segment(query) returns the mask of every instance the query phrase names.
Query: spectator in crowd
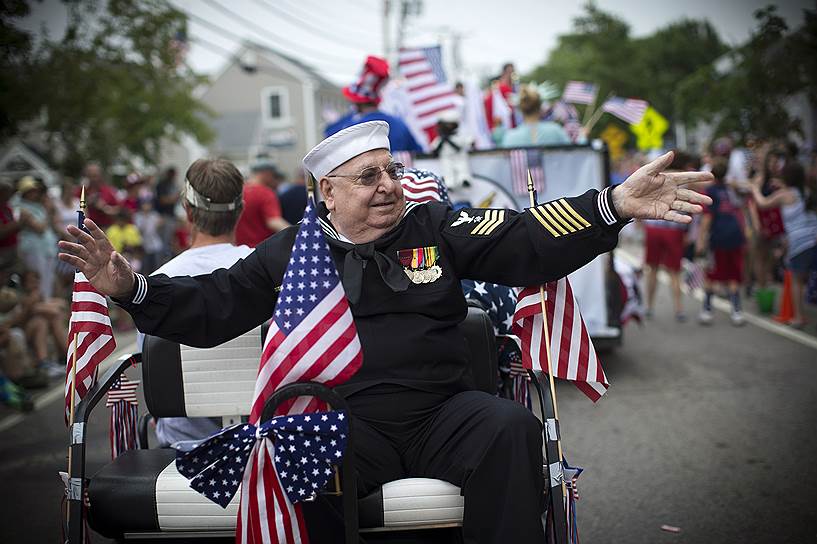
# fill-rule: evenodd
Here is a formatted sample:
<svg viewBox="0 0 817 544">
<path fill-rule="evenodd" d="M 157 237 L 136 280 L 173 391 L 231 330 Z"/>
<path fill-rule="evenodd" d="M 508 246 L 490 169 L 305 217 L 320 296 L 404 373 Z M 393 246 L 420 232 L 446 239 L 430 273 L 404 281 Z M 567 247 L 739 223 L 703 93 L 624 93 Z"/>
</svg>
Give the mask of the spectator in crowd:
<svg viewBox="0 0 817 544">
<path fill-rule="evenodd" d="M 52 296 L 54 288 L 57 254 L 56 244 L 58 239 L 52 228 L 52 222 L 44 203 L 46 197 L 45 188 L 41 182 L 30 176 L 24 176 L 18 184 L 18 191 L 21 197 L 19 205 L 21 216 L 26 215 L 23 229 L 19 232 L 19 254 L 26 268 L 37 272 L 39 277 L 37 283 L 42 297 L 47 299 Z"/>
<path fill-rule="evenodd" d="M 281 173 L 273 163 L 267 161 L 263 161 L 255 164 L 252 168 L 251 176 L 246 183 L 243 190 L 244 210 L 238 222 L 236 229 L 236 240 L 238 244 L 253 248 L 271 235 L 290 225 L 282 216 L 281 206 L 276 191 L 281 182 L 283 177 Z"/>
<path fill-rule="evenodd" d="M 282 184 L 278 190 L 279 197 L 283 218 L 290 224 L 296 224 L 302 219 L 307 202 L 307 195 L 304 170 L 299 167 L 295 171 L 291 182 Z"/>
<path fill-rule="evenodd" d="M 141 197 L 138 210 L 134 215 L 134 224 L 141 235 L 143 252 L 142 269 L 145 274 L 152 273 L 160 264 L 164 247 L 160 232 L 163 219 L 153 208 L 154 199 Z"/>
<path fill-rule="evenodd" d="M 811 269 L 817 259 L 817 213 L 806 207 L 805 182 L 805 170 L 797 161 L 789 160 L 782 168 L 781 176 L 773 178 L 771 184 L 775 191 L 767 197 L 758 185 L 752 185 L 753 196 L 759 208 L 765 209 L 779 205 L 786 235 L 786 266 L 793 276 L 793 307 L 794 315 L 789 323 L 792 327 L 802 328 L 804 324 L 803 307 L 806 280 Z"/>
<path fill-rule="evenodd" d="M 505 63 L 502 68 L 499 78 L 493 81 L 484 99 L 485 116 L 488 121 L 489 127 L 492 131 L 498 125 L 503 125 L 502 114 L 497 107 L 501 105 L 501 110 L 509 112 L 508 128 L 512 128 L 516 127 L 515 111 L 511 103 L 511 97 L 514 92 L 514 84 L 515 68 L 513 63 Z M 496 99 L 501 99 L 504 104 L 497 104 Z"/>
<path fill-rule="evenodd" d="M 754 198 L 750 213 L 755 232 L 752 249 L 754 276 L 757 287 L 762 290 L 766 289 L 773 278 L 773 274 L 776 259 L 775 254 L 785 236 L 785 228 L 779 206 L 760 206 Z M 768 197 L 775 191 L 773 180 L 780 178 L 787 160 L 787 155 L 785 149 L 779 146 L 766 145 L 757 156 L 756 163 L 758 167 L 751 184 L 758 186 L 761 196 Z M 748 187 L 749 191 L 754 194 L 753 189 Z"/>
<path fill-rule="evenodd" d="M 519 108 L 523 117 L 523 123 L 505 132 L 502 141 L 502 147 L 517 147 L 541 145 L 563 145 L 572 143 L 570 139 L 562 126 L 552 121 L 541 121 L 541 112 L 542 102 L 538 91 L 535 86 L 527 85 L 522 87 L 519 96 Z"/>
<path fill-rule="evenodd" d="M 85 190 L 87 209 L 86 216 L 91 219 L 103 229 L 113 224 L 120 205 L 116 188 L 106 183 L 101 166 L 97 163 L 91 162 L 85 168 Z M 77 188 L 75 192 L 76 196 L 80 196 L 81 188 Z"/>
<path fill-rule="evenodd" d="M 324 135 L 327 137 L 347 127 L 369 121 L 381 120 L 387 122 L 390 128 L 389 137 L 392 152 L 398 151 L 421 152 L 422 148 L 417 142 L 408 127 L 401 119 L 383 112 L 377 108 L 381 100 L 380 94 L 382 89 L 389 77 L 389 65 L 385 59 L 374 56 L 368 56 L 358 80 L 342 89 L 343 94 L 353 107 L 353 111 L 326 127 Z"/>
<path fill-rule="evenodd" d="M 647 307 L 646 315 L 649 319 L 653 315 L 657 281 L 658 268 L 663 267 L 670 276 L 672 297 L 675 317 L 677 322 L 686 322 L 686 316 L 684 312 L 681 288 L 681 263 L 685 250 L 687 229 L 686 225 L 662 220 L 643 220 L 645 235 L 645 255 Z M 695 159 L 684 152 L 676 152 L 672 162 L 666 172 L 692 171 L 696 169 L 693 165 Z"/>
<path fill-rule="evenodd" d="M 4 323 L 8 329 L 19 328 L 23 330 L 28 343 L 37 363 L 37 367 L 52 377 L 65 376 L 65 362 L 67 343 L 67 321 L 66 304 L 64 300 L 46 297 L 41 294 L 40 285 L 41 279 L 37 270 L 26 270 L 21 278 L 23 291 L 18 303 L 13 307 Z M 50 358 L 49 342 L 52 346 L 56 357 Z"/>
<path fill-rule="evenodd" d="M 154 209 L 159 214 L 162 219 L 160 234 L 166 258 L 170 258 L 173 254 L 171 250 L 173 246 L 177 223 L 175 213 L 176 205 L 179 199 L 179 189 L 176 183 L 177 172 L 176 168 L 171 166 L 166 169 L 160 176 L 155 186 L 154 203 Z"/>
<path fill-rule="evenodd" d="M 143 178 L 136 172 L 133 172 L 125 178 L 125 189 L 126 193 L 124 198 L 122 201 L 122 207 L 132 214 L 136 212 L 139 208 L 140 193 L 144 184 Z"/>
<path fill-rule="evenodd" d="M 6 178 L 0 178 L 0 287 L 7 282 L 9 273 L 16 267 L 18 260 L 18 233 L 24 226 L 24 221 L 17 217 L 8 202 L 14 194 L 14 186 L 10 179 Z"/>
<path fill-rule="evenodd" d="M 182 201 L 187 218 L 192 227 L 192 241 L 190 249 L 181 253 L 153 273 L 171 276 L 192 276 L 209 273 L 219 268 L 228 268 L 236 262 L 250 254 L 253 250 L 245 245 L 234 245 L 236 225 L 242 212 L 242 176 L 232 163 L 222 160 L 207 160 L 201 159 L 191 165 L 186 175 L 186 184 Z M 166 447 L 180 441 L 201 439 L 221 429 L 221 420 L 208 418 L 159 418 L 156 431 L 160 446 Z M 140 334 L 139 346 L 144 335 Z"/>
<path fill-rule="evenodd" d="M 0 290 L 0 372 L 17 385 L 26 389 L 38 389 L 44 387 L 48 384 L 48 376 L 41 370 L 33 367 L 27 348 L 25 334 L 23 330 L 13 325 L 14 313 L 19 298 L 17 292 L 9 286 L 2 286 Z"/>
<path fill-rule="evenodd" d="M 704 283 L 705 297 L 699 319 L 700 324 L 709 325 L 713 322 L 712 306 L 713 284 L 722 284 L 727 287 L 732 307 L 731 320 L 734 326 L 744 325 L 740 296 L 740 287 L 743 280 L 743 252 L 745 243 L 743 217 L 739 198 L 726 183 L 728 164 L 724 158 L 718 158 L 713 162 L 711 171 L 716 181 L 706 189 L 706 193 L 714 202 L 707 208 L 701 222 L 696 245 L 697 253 L 703 255 L 708 249 L 711 260 Z"/>
<path fill-rule="evenodd" d="M 66 230 L 68 225 L 77 225 L 79 200 L 75 195 L 76 185 L 73 179 L 65 176 L 62 180 L 60 198 L 54 201 L 53 230 L 60 239 L 72 241 Z M 57 285 L 60 295 L 70 293 L 74 277 L 75 269 L 66 263 L 58 260 L 56 269 Z"/>
</svg>

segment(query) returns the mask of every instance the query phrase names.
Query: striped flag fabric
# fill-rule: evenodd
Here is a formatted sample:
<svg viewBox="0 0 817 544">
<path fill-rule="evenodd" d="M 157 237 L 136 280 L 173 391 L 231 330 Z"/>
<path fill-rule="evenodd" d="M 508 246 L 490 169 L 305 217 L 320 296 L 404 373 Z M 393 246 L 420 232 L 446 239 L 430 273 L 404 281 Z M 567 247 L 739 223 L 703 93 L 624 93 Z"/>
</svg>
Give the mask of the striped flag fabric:
<svg viewBox="0 0 817 544">
<path fill-rule="evenodd" d="M 551 356 L 554 377 L 572 381 L 574 385 L 595 403 L 609 388 L 609 383 L 594 348 L 568 279 L 564 278 L 544 284 L 548 329 L 550 334 Z M 525 288 L 520 292 L 514 316 L 513 331 L 520 338 L 524 368 L 547 372 L 546 342 L 543 325 L 539 286 Z"/>
<path fill-rule="evenodd" d="M 111 409 L 110 418 L 110 439 L 112 459 L 114 459 L 126 451 L 137 449 L 139 445 L 137 428 L 138 424 L 138 401 L 136 392 L 140 381 L 136 380 L 130 380 L 123 374 L 110 388 L 107 395 L 106 406 Z"/>
<path fill-rule="evenodd" d="M 427 202 L 431 201 L 436 202 L 450 203 L 446 187 L 443 181 L 436 175 L 429 171 L 411 168 L 406 168 L 403 176 L 401 180 L 404 196 L 407 202 Z"/>
<path fill-rule="evenodd" d="M 413 156 L 411 152 L 407 151 L 393 151 L 392 156 L 393 160 L 402 164 L 407 168 L 411 168 L 413 165 Z"/>
<path fill-rule="evenodd" d="M 509 155 L 511 166 L 511 183 L 513 192 L 518 195 L 526 195 L 528 192 L 528 171 L 532 177 L 535 191 L 540 191 L 544 190 L 545 184 L 545 177 L 542 153 L 538 150 L 534 149 L 515 149 L 510 151 Z"/>
<path fill-rule="evenodd" d="M 581 81 L 569 81 L 566 85 L 562 96 L 562 100 L 572 103 L 583 104 L 590 104 L 594 102 L 599 88 L 594 84 Z"/>
<path fill-rule="evenodd" d="M 359 369 L 362 362 L 362 351 L 350 308 L 316 214 L 314 201 L 309 201 L 297 235 L 262 353 L 249 420 L 254 425 L 259 426 L 265 403 L 277 388 L 293 382 L 316 381 L 333 387 L 347 380 Z M 293 506 L 282 487 L 275 464 L 277 460 L 272 440 L 266 438 L 256 441 L 244 472 L 236 534 L 238 543 L 299 543 L 308 541 L 300 504 Z M 300 397 L 281 407 L 283 413 L 294 414 L 313 412 L 323 409 L 323 403 L 311 397 Z"/>
<path fill-rule="evenodd" d="M 602 106 L 603 111 L 607 112 L 630 124 L 638 124 L 643 117 L 649 105 L 647 101 L 630 98 L 612 97 L 606 100 Z"/>
<path fill-rule="evenodd" d="M 68 339 L 65 390 L 65 422 L 69 424 L 72 399 L 71 385 L 73 377 L 74 352 L 76 348 L 76 382 L 73 402 L 75 406 L 81 401 L 96 382 L 98 366 L 114 351 L 116 344 L 113 334 L 106 298 L 95 289 L 81 272 L 77 271 L 74 278 Z"/>
<path fill-rule="evenodd" d="M 448 81 L 443 65 L 441 47 L 438 46 L 400 49 L 398 56 L 398 66 L 400 75 L 405 78 L 408 96 L 412 111 L 418 122 L 418 126 L 428 134 L 428 142 L 432 141 L 436 133 L 436 123 L 441 113 L 448 110 L 457 108 L 460 98 L 454 91 L 452 86 Z"/>
</svg>

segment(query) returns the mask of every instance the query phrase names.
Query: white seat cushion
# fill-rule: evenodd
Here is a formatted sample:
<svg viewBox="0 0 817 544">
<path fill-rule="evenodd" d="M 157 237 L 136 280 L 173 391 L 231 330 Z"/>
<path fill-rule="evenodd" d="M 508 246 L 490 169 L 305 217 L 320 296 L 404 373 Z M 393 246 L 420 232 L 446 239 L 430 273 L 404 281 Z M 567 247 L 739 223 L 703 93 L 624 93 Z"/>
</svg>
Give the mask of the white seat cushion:
<svg viewBox="0 0 817 544">
<path fill-rule="evenodd" d="M 384 527 L 398 527 L 436 525 L 442 524 L 461 525 L 463 514 L 464 499 L 461 495 L 460 488 L 450 483 L 441 480 L 422 478 L 408 478 L 387 483 L 382 486 Z"/>
<path fill-rule="evenodd" d="M 225 509 L 206 498 L 188 486 L 190 481 L 177 471 L 175 462 L 171 462 L 159 475 L 156 482 L 156 506 L 159 528 L 163 531 L 228 530 L 235 530 L 238 510 L 240 492 L 236 494 Z"/>
</svg>

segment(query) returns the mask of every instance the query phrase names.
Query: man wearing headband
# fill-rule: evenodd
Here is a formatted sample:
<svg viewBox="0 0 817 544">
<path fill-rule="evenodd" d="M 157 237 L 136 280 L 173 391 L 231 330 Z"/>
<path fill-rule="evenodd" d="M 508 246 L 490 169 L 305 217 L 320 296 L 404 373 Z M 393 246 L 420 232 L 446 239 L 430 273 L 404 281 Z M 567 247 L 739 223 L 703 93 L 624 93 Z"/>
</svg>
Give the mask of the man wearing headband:
<svg viewBox="0 0 817 544">
<path fill-rule="evenodd" d="M 321 225 L 349 299 L 363 351 L 363 365 L 358 372 L 336 390 L 348 400 L 354 420 L 354 443 L 361 495 L 386 482 L 406 477 L 438 478 L 460 486 L 464 495 L 463 536 L 468 543 L 540 543 L 544 537 L 540 516 L 543 508 L 542 431 L 537 419 L 520 404 L 473 390 L 468 349 L 457 326 L 468 313 L 459 279 L 471 279 L 515 286 L 541 284 L 564 276 L 615 247 L 620 229 L 630 218 L 655 217 L 686 223 L 709 199 L 679 186 L 712 178 L 708 173 L 661 174 L 672 157 L 672 152 L 643 167 L 615 189 L 591 190 L 578 197 L 560 199 L 520 213 L 502 209 L 451 209 L 440 203 L 406 203 L 400 183 L 403 167 L 391 160 L 386 122 L 374 121 L 349 127 L 327 138 L 307 154 L 303 165 L 318 181 L 324 202 L 320 206 Z M 82 270 L 98 290 L 117 298 L 143 331 L 193 346 L 215 346 L 270 319 L 297 230 L 289 228 L 265 240 L 252 254 L 229 269 L 191 278 L 141 277 L 112 249 L 101 231 L 88 220 L 89 235 L 70 227 L 80 244 L 61 242 L 62 259 Z"/>
<path fill-rule="evenodd" d="M 232 163 L 224 160 L 209 160 L 201 159 L 194 162 L 186 172 L 182 196 L 182 202 L 191 230 L 191 247 L 169 261 L 150 275 L 162 274 L 172 277 L 206 274 L 220 268 L 228 268 L 251 253 L 253 249 L 245 245 L 235 245 L 235 228 L 243 209 L 242 195 L 243 177 Z M 159 445 L 164 448 L 180 441 L 199 440 L 207 437 L 221 429 L 221 418 L 173 418 L 158 418 L 156 429 Z M 144 335 L 140 331 L 137 344 L 141 347 Z"/>
</svg>

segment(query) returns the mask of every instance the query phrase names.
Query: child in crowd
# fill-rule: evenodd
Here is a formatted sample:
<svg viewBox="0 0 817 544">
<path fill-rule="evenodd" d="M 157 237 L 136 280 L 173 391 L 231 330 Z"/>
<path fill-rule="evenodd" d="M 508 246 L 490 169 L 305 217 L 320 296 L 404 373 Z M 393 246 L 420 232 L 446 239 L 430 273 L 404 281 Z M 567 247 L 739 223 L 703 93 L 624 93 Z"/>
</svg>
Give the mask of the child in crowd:
<svg viewBox="0 0 817 544">
<path fill-rule="evenodd" d="M 783 166 L 781 177 L 772 179 L 772 186 L 776 189 L 771 195 L 765 196 L 758 185 L 752 185 L 752 192 L 758 208 L 763 209 L 779 206 L 786 234 L 786 268 L 791 272 L 793 281 L 793 309 L 794 315 L 788 324 L 796 328 L 801 328 L 805 325 L 802 310 L 806 280 L 816 259 L 817 245 L 817 214 L 806 206 L 805 185 L 805 169 L 794 160 L 790 160 Z"/>
<path fill-rule="evenodd" d="M 709 325 L 713 322 L 712 307 L 712 298 L 715 284 L 722 284 L 726 286 L 732 306 L 731 319 L 733 325 L 740 326 L 744 324 L 740 295 L 740 289 L 743 279 L 743 255 L 745 243 L 743 218 L 740 197 L 724 182 L 729 164 L 724 158 L 715 158 L 711 170 L 716 181 L 706 189 L 706 194 L 712 198 L 713 203 L 706 210 L 701 220 L 695 249 L 699 255 L 709 251 L 710 261 L 704 282 L 705 296 L 699 320 L 702 325 Z"/>
<path fill-rule="evenodd" d="M 162 256 L 164 249 L 160 233 L 160 229 L 162 222 L 162 217 L 153 209 L 153 198 L 140 198 L 139 209 L 134 216 L 134 223 L 142 237 L 142 247 L 143 251 L 142 270 L 142 274 L 150 274 L 160 266 Z"/>
<path fill-rule="evenodd" d="M 140 271 L 141 267 L 137 266 L 139 260 L 142 252 L 143 242 L 139 229 L 131 221 L 131 216 L 129 210 L 122 209 L 117 213 L 115 223 L 106 229 L 106 234 L 115 250 L 120 253 L 133 264 L 136 270 Z M 137 264 L 133 262 L 134 257 L 137 261 Z"/>
</svg>

